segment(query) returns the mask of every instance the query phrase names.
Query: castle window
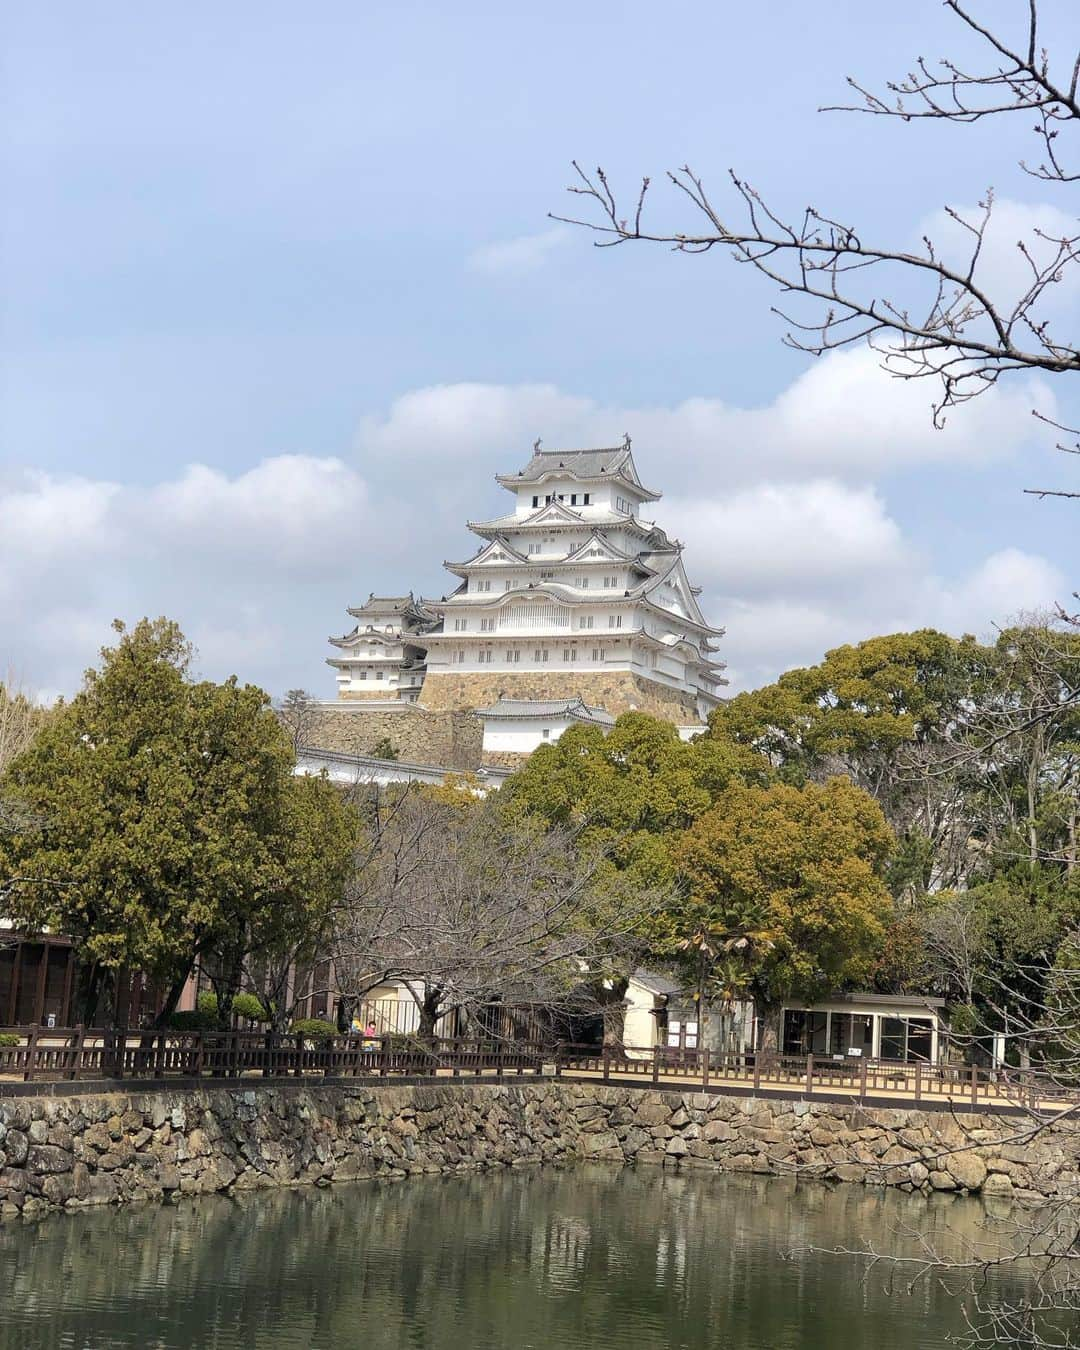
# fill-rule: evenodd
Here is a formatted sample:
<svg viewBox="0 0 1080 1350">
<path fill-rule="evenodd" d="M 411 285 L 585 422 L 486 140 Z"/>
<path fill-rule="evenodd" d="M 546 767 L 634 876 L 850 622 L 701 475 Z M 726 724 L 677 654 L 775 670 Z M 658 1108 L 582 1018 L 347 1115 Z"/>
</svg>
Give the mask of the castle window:
<svg viewBox="0 0 1080 1350">
<path fill-rule="evenodd" d="M 576 507 L 578 500 L 578 494 L 574 493 L 571 496 L 571 505 Z"/>
<path fill-rule="evenodd" d="M 540 573 L 540 579 L 552 579 L 554 576 L 554 572 L 551 570 L 542 570 Z"/>
<path fill-rule="evenodd" d="M 587 576 L 579 578 L 579 589 L 589 589 L 589 579 Z"/>
<path fill-rule="evenodd" d="M 604 658 L 604 649 L 601 647 L 592 649 L 591 658 L 593 662 L 601 662 Z"/>
<path fill-rule="evenodd" d="M 504 586 L 504 590 L 508 591 L 512 588 L 513 582 L 511 578 L 506 578 Z"/>
<path fill-rule="evenodd" d="M 457 663 L 464 663 L 466 656 L 465 649 L 457 649 L 454 654 L 454 661 Z"/>
<path fill-rule="evenodd" d="M 579 629 L 593 629 L 594 619 L 591 615 L 589 616 L 580 616 L 579 618 L 578 625 Z"/>
<path fill-rule="evenodd" d="M 551 732 L 551 728 L 544 728 L 542 731 L 542 737 L 545 739 L 550 739 Z"/>
<path fill-rule="evenodd" d="M 511 664 L 519 662 L 520 658 L 520 649 L 507 649 L 506 654 L 505 653 L 507 663 Z"/>
<path fill-rule="evenodd" d="M 563 649 L 563 658 L 564 662 L 573 662 L 577 660 L 577 648 L 572 646 Z"/>
<path fill-rule="evenodd" d="M 489 649 L 484 649 L 478 653 L 477 658 L 479 663 L 491 663 L 492 659 L 492 651 Z"/>
<path fill-rule="evenodd" d="M 603 583 L 605 589 L 616 589 L 618 586 L 618 579 L 617 574 L 609 577 L 605 577 Z"/>
<path fill-rule="evenodd" d="M 359 679 L 362 681 L 366 681 L 367 677 L 367 670 L 363 670 L 359 672 Z"/>
<path fill-rule="evenodd" d="M 608 615 L 608 628 L 622 628 L 622 615 Z"/>
<path fill-rule="evenodd" d="M 549 658 L 549 650 L 545 648 L 539 648 L 534 650 L 534 663 L 546 663 Z"/>
<path fill-rule="evenodd" d="M 495 626 L 495 621 L 493 617 L 486 617 L 481 619 L 480 628 L 481 626 L 481 631 L 493 631 Z"/>
<path fill-rule="evenodd" d="M 583 493 L 583 505 L 587 506 L 590 505 L 590 493 Z"/>
<path fill-rule="evenodd" d="M 538 541 L 537 543 L 530 543 L 527 550 L 529 554 L 537 554 L 541 552 L 541 545 Z"/>
<path fill-rule="evenodd" d="M 381 669 L 376 672 L 376 679 L 381 681 L 384 677 L 384 673 Z"/>
<path fill-rule="evenodd" d="M 454 620 L 454 632 L 460 632 L 467 631 L 468 625 L 467 619 L 463 618 L 458 618 Z"/>
<path fill-rule="evenodd" d="M 539 505 L 539 496 L 535 494 L 532 498 L 532 507 L 536 509 Z"/>
</svg>

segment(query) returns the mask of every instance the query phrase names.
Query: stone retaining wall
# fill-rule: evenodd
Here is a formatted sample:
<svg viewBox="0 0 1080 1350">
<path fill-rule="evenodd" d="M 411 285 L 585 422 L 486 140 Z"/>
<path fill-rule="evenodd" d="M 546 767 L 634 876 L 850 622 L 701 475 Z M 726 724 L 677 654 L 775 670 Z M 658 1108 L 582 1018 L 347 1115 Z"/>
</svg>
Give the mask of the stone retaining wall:
<svg viewBox="0 0 1080 1350">
<path fill-rule="evenodd" d="M 679 725 L 699 723 L 696 699 L 689 694 L 624 670 L 586 672 L 547 670 L 525 671 L 442 673 L 427 673 L 420 696 L 420 705 L 431 710 L 475 708 L 492 704 L 501 696 L 525 700 L 551 700 L 581 698 L 587 705 L 603 708 L 615 716 L 633 709 Z"/>
<path fill-rule="evenodd" d="M 1029 1142 L 1016 1142 L 1031 1122 L 994 1115 L 965 1115 L 671 1091 L 639 1090 L 578 1082 L 525 1080 L 519 1084 L 321 1085 L 226 1087 L 86 1095 L 0 1098 L 0 1217 L 39 1214 L 51 1209 L 234 1190 L 530 1164 L 566 1164 L 577 1158 L 756 1173 L 791 1173 L 849 1182 L 898 1185 L 908 1189 L 979 1192 L 1030 1203 L 1080 1197 L 1080 1141 L 1074 1131 L 1049 1127 Z"/>
<path fill-rule="evenodd" d="M 334 707 L 322 707 L 311 713 L 305 736 L 311 748 L 367 756 L 383 741 L 389 741 L 400 760 L 407 763 L 436 765 L 460 771 L 473 771 L 481 766 L 483 723 L 469 711 L 433 712 L 415 705 L 403 704 L 399 708 L 367 707 L 358 701 Z"/>
</svg>

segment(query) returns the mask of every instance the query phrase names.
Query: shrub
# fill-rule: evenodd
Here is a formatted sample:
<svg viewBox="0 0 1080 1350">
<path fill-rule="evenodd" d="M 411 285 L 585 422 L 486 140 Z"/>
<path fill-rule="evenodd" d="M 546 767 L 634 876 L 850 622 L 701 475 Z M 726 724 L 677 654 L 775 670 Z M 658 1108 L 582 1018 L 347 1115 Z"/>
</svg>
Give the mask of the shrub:
<svg viewBox="0 0 1080 1350">
<path fill-rule="evenodd" d="M 4 1032 L 0 1034 L 0 1047 L 15 1047 L 21 1045 L 22 1039 L 18 1033 Z"/>
<path fill-rule="evenodd" d="M 234 996 L 232 1006 L 233 1013 L 239 1017 L 258 1022 L 266 1022 L 270 1020 L 270 1015 L 260 999 L 254 993 L 242 992 Z"/>
<path fill-rule="evenodd" d="M 336 1025 L 326 1020 L 318 1018 L 309 1018 L 295 1021 L 292 1025 L 292 1033 L 301 1035 L 313 1039 L 326 1039 L 336 1036 L 338 1032 Z"/>
<path fill-rule="evenodd" d="M 212 1019 L 216 1021 L 219 1015 L 219 1006 L 216 994 L 211 991 L 202 991 L 197 998 L 197 1011 L 205 1017 Z"/>
<path fill-rule="evenodd" d="M 371 751 L 371 757 L 377 758 L 388 761 L 398 761 L 398 752 L 389 737 L 383 736 L 376 741 Z"/>
</svg>

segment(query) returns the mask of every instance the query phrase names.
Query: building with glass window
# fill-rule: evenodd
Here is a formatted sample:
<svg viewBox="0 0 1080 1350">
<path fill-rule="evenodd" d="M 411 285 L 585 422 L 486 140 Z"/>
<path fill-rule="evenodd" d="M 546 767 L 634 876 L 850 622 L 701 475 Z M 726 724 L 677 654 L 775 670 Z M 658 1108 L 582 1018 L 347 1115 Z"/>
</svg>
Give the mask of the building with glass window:
<svg viewBox="0 0 1080 1350">
<path fill-rule="evenodd" d="M 857 1058 L 938 1064 L 945 1049 L 943 1011 L 945 999 L 914 995 L 887 995 L 868 993 L 853 993 L 810 1005 L 784 1005 L 780 1019 L 780 1049 L 785 1055 Z"/>
</svg>

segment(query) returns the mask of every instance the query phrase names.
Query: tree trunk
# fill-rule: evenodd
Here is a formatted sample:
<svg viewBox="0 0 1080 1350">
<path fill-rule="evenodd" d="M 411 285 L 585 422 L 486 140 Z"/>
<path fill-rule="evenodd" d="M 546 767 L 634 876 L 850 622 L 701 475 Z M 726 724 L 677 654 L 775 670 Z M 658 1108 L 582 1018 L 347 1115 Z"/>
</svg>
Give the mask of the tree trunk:
<svg viewBox="0 0 1080 1350">
<path fill-rule="evenodd" d="M 766 1054 L 776 1054 L 779 1049 L 779 1029 L 777 1016 L 779 1005 L 755 1002 L 755 1012 L 758 1023 L 757 1049 Z"/>
<path fill-rule="evenodd" d="M 185 986 L 190 976 L 194 962 L 190 961 L 183 972 L 170 986 L 164 1001 L 154 1020 L 154 1027 L 160 1029 L 166 1027 L 176 1008 Z"/>
<path fill-rule="evenodd" d="M 104 982 L 105 971 L 95 962 L 85 966 L 80 964 L 78 976 L 78 989 L 76 999 L 76 1005 L 78 1009 L 77 1021 L 85 1027 L 93 1027 L 98 1014 Z"/>
<path fill-rule="evenodd" d="M 622 1046 L 624 1038 L 626 1003 L 625 998 L 629 983 L 629 977 L 613 979 L 611 989 L 605 988 L 601 990 L 601 1008 L 603 1024 L 603 1045 L 608 1046 Z"/>
<path fill-rule="evenodd" d="M 433 1049 L 436 1041 L 436 1025 L 439 1019 L 441 1003 L 441 990 L 428 990 L 419 1004 L 419 1023 L 418 1034 L 421 1041 L 427 1046 Z"/>
</svg>

